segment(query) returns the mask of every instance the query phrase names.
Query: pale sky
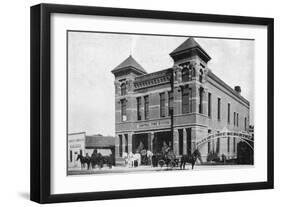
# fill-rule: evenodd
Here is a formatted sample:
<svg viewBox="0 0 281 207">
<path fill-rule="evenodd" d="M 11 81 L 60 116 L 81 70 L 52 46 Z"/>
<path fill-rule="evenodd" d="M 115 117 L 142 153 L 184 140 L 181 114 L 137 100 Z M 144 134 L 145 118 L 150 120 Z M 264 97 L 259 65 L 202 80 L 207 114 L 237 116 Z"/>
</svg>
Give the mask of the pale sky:
<svg viewBox="0 0 281 207">
<path fill-rule="evenodd" d="M 178 37 L 117 34 L 104 33 L 74 32 L 68 32 L 68 75 L 69 79 L 68 86 L 68 133 L 85 131 L 88 134 L 115 135 L 114 86 L 114 76 L 110 71 L 124 60 L 131 54 L 142 66 L 149 73 L 168 68 L 173 66 L 173 61 L 169 54 L 178 46 L 189 37 Z M 236 40 L 224 39 L 202 38 L 194 38 L 208 54 L 212 59 L 208 62 L 209 69 L 230 86 L 240 85 L 242 90 L 241 95 L 250 101 L 250 124 L 253 124 L 253 114 L 254 96 L 253 92 L 254 82 L 253 76 L 254 68 L 254 40 Z"/>
</svg>

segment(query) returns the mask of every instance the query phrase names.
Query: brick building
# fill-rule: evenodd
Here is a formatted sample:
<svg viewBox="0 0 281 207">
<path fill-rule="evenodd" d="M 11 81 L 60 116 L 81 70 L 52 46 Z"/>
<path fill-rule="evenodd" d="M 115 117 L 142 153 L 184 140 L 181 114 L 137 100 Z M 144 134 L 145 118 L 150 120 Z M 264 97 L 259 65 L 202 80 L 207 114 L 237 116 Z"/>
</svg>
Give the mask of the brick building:
<svg viewBox="0 0 281 207">
<path fill-rule="evenodd" d="M 208 67 L 207 63 L 211 58 L 207 53 L 193 38 L 189 38 L 173 51 L 169 54 L 174 61 L 173 68 L 164 69 L 148 74 L 142 66 L 131 56 L 111 71 L 115 77 L 115 115 L 116 131 L 115 148 L 116 158 L 121 157 L 123 152 L 135 152 L 140 147 L 156 152 L 160 151 L 163 145 L 170 145 L 177 155 L 185 154 L 189 151 L 192 152 L 196 147 L 196 143 L 209 135 L 224 131 L 239 132 L 248 132 L 249 124 L 249 115 L 250 105 L 248 101 L 241 96 L 241 89 L 238 85 L 233 89 L 213 73 Z M 210 140 L 200 146 L 199 150 L 204 160 L 209 152 L 215 151 L 220 155 L 224 154 L 229 158 L 235 158 L 237 155 L 237 139 L 233 137 L 227 137 L 223 139 Z"/>
</svg>

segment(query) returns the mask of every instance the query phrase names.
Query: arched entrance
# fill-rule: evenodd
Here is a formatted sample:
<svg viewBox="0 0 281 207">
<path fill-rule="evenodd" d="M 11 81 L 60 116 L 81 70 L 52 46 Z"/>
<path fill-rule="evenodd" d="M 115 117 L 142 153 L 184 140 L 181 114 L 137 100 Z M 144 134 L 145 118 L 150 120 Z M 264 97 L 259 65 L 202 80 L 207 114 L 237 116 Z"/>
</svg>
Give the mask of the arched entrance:
<svg viewBox="0 0 281 207">
<path fill-rule="evenodd" d="M 199 151 L 203 150 L 203 153 L 206 153 L 206 147 L 204 150 L 204 144 L 208 143 L 208 152 L 203 156 L 209 157 L 209 154 L 211 157 L 214 156 L 219 159 L 221 159 L 217 156 L 221 156 L 222 161 L 224 159 L 223 158 L 228 160 L 228 159 L 233 161 L 237 164 L 253 164 L 254 146 L 254 141 L 252 137 L 252 136 L 247 133 L 241 132 L 232 132 L 229 131 L 225 132 L 219 132 L 214 134 L 210 134 L 210 135 L 196 142 L 196 147 Z M 209 152 L 210 147 L 209 144 L 211 143 L 216 143 L 216 149 L 212 148 L 213 149 Z M 230 137 L 233 141 L 232 143 L 233 145 L 232 150 L 230 150 Z M 228 140 L 224 142 L 225 146 L 219 146 L 221 145 L 220 141 L 224 141 L 222 140 L 224 139 Z M 222 151 L 220 150 L 222 147 Z M 208 162 L 208 157 L 207 160 Z"/>
<path fill-rule="evenodd" d="M 212 140 L 222 139 L 230 137 L 233 137 L 242 141 L 243 142 L 244 142 L 253 150 L 254 150 L 252 145 L 249 143 L 253 143 L 254 141 L 252 140 L 250 135 L 246 133 L 240 132 L 242 133 L 234 132 L 222 132 L 220 133 L 212 134 L 196 142 L 196 148 L 199 149 L 203 144 Z"/>
</svg>

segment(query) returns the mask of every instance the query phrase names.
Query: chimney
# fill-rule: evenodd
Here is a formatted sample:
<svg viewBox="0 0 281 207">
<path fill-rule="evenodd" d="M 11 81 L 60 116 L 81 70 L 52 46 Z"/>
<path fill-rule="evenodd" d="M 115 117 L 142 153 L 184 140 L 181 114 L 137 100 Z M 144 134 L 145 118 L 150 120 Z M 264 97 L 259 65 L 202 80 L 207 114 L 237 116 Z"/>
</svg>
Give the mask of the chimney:
<svg viewBox="0 0 281 207">
<path fill-rule="evenodd" d="M 239 86 L 235 86 L 234 89 L 238 94 L 241 94 L 241 87 Z"/>
</svg>

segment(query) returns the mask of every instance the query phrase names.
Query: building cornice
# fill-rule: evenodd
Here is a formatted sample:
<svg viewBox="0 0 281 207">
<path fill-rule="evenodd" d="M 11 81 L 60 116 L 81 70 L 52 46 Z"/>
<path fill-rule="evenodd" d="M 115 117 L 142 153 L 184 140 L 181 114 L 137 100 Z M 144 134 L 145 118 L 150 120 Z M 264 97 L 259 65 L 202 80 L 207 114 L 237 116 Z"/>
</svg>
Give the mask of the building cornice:
<svg viewBox="0 0 281 207">
<path fill-rule="evenodd" d="M 135 90 L 151 87 L 163 84 L 171 83 L 171 77 L 170 72 L 171 68 L 170 68 L 151 73 L 136 77 L 134 82 L 134 86 Z"/>
</svg>

